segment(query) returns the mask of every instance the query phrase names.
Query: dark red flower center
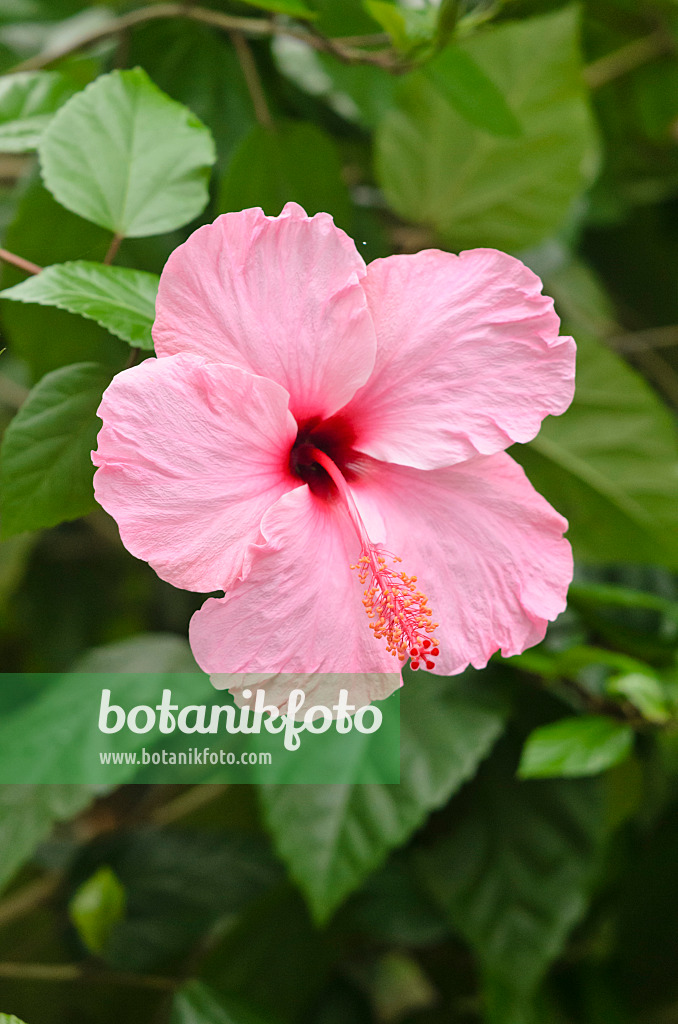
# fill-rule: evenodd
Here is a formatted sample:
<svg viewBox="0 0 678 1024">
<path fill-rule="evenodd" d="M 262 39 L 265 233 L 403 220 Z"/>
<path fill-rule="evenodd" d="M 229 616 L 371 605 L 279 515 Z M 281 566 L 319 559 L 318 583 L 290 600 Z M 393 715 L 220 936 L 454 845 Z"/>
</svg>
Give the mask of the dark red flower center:
<svg viewBox="0 0 678 1024">
<path fill-rule="evenodd" d="M 289 465 L 293 475 L 308 485 L 313 493 L 321 497 L 329 497 L 336 493 L 336 488 L 328 473 L 317 461 L 313 454 L 314 449 L 325 453 L 339 469 L 343 477 L 349 482 L 356 479 L 360 472 L 361 465 L 366 461 L 364 456 L 354 449 L 356 434 L 348 419 L 340 413 L 326 420 L 316 417 L 300 422 L 298 428 L 297 436 L 290 452 Z"/>
</svg>

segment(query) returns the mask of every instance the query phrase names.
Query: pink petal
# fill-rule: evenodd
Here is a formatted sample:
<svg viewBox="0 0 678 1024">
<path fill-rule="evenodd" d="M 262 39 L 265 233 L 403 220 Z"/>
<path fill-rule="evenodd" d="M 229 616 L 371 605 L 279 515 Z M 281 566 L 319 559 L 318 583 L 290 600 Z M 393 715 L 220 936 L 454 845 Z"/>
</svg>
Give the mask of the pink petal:
<svg viewBox="0 0 678 1024">
<path fill-rule="evenodd" d="M 407 467 L 375 463 L 372 485 L 387 524 L 389 550 L 403 559 L 402 570 L 417 577 L 419 587 L 429 599 L 440 647 L 435 672 L 454 675 L 470 664 L 481 669 L 499 647 L 505 657 L 516 654 L 543 639 L 548 621 L 553 619 L 565 608 L 567 590 L 572 578 L 572 557 L 569 543 L 561 536 L 568 524 L 532 487 L 520 466 L 504 453 L 477 458 L 446 469 L 424 472 Z"/>
<path fill-rule="evenodd" d="M 364 285 L 377 333 L 377 358 L 371 378 L 345 410 L 358 434 L 357 448 L 377 458 L 427 469 L 450 465 L 478 454 L 493 454 L 516 442 L 532 440 L 546 414 L 560 414 L 569 406 L 573 395 L 575 345 L 571 338 L 558 336 L 559 322 L 550 299 L 541 295 L 541 281 L 517 259 L 492 249 L 476 249 L 456 255 L 435 250 L 377 260 L 369 265 Z"/>
<path fill-rule="evenodd" d="M 315 705 L 322 705 L 332 709 L 339 699 L 341 690 L 346 690 L 346 703 L 358 709 L 376 700 L 385 699 L 403 684 L 399 663 L 391 663 L 398 665 L 394 671 L 364 673 L 317 673 L 310 675 L 299 673 L 242 673 L 214 674 L 209 678 L 216 689 L 228 689 L 239 707 L 255 705 L 257 690 L 264 690 L 267 703 L 285 713 L 292 690 L 301 689 L 305 698 L 304 703 L 293 717 L 298 721 L 302 720 L 309 708 Z"/>
<path fill-rule="evenodd" d="M 266 545 L 258 548 L 248 578 L 235 583 L 223 599 L 209 599 L 191 620 L 189 638 L 197 662 L 207 673 L 394 673 L 400 665 L 372 635 L 362 603 L 362 588 L 356 572 L 349 568 L 360 555 L 360 544 L 340 504 L 317 498 L 305 486 L 283 496 L 265 516 L 261 526 Z"/>
<path fill-rule="evenodd" d="M 278 384 L 233 367 L 206 363 L 206 359 L 190 354 L 183 354 L 160 360 L 150 359 L 117 375 L 105 393 L 98 414 L 104 422 L 92 460 L 100 467 L 95 474 L 95 498 L 118 521 L 122 542 L 133 555 L 149 562 L 161 578 L 181 588 L 206 592 L 223 588 L 249 569 L 248 544 L 259 539 L 262 514 L 296 484 L 288 469 L 289 453 L 297 428 L 288 410 L 288 395 Z"/>
<path fill-rule="evenodd" d="M 298 420 L 329 416 L 345 404 L 369 377 L 377 345 L 361 282 L 366 268 L 352 241 L 325 213 L 308 218 L 300 206 L 289 202 L 278 219 L 265 216 L 259 208 L 222 215 L 212 224 L 200 228 L 170 255 L 161 277 L 153 336 L 159 357 L 187 350 L 209 357 L 210 361 L 228 363 L 274 380 L 290 393 L 290 410 Z"/>
</svg>

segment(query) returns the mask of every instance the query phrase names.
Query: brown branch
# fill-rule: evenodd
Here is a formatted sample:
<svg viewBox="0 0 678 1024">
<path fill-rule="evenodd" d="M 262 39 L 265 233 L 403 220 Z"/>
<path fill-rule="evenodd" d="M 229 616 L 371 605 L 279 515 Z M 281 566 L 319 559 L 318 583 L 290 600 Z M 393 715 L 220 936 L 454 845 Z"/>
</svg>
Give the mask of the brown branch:
<svg viewBox="0 0 678 1024">
<path fill-rule="evenodd" d="M 83 982 L 93 984 L 114 985 L 149 989 L 166 992 L 173 992 L 183 981 L 159 976 L 139 975 L 126 972 L 103 971 L 91 969 L 77 964 L 48 964 L 17 962 L 0 962 L 0 977 L 21 980 L 56 982 Z"/>
<path fill-rule="evenodd" d="M 675 325 L 623 333 L 613 336 L 609 340 L 614 349 L 620 353 L 632 355 L 636 353 L 659 348 L 668 348 L 678 346 L 678 326 Z"/>
<path fill-rule="evenodd" d="M 228 784 L 200 784 L 193 787 L 187 791 L 180 794 L 172 800 L 156 808 L 150 816 L 153 823 L 158 826 L 165 826 L 178 820 L 206 805 L 223 794 L 228 788 Z"/>
<path fill-rule="evenodd" d="M 229 15 L 212 9 L 181 3 L 158 3 L 135 10 L 112 20 L 107 26 L 88 32 L 57 49 L 49 50 L 28 59 L 12 68 L 11 72 L 41 69 L 71 54 L 117 35 L 124 31 L 153 20 L 177 18 L 185 18 L 229 33 L 238 32 L 246 37 L 257 38 L 279 35 L 295 38 L 322 52 L 330 53 L 343 62 L 369 64 L 393 71 L 402 70 L 405 65 L 401 58 L 390 48 L 382 51 L 365 50 L 351 46 L 340 39 L 331 39 L 305 29 L 299 29 L 287 24 L 264 18 L 252 18 Z"/>
<path fill-rule="evenodd" d="M 12 265 L 29 274 L 36 275 L 40 273 L 43 268 L 3 248 L 0 248 L 0 260 Z"/>
<path fill-rule="evenodd" d="M 260 124 L 267 128 L 273 128 L 273 122 L 255 60 L 248 44 L 243 34 L 238 31 L 231 31 L 229 34 L 234 47 L 252 103 L 256 119 Z"/>
<path fill-rule="evenodd" d="M 57 873 L 51 873 L 36 879 L 8 895 L 0 904 L 0 929 L 13 921 L 26 915 L 39 907 L 53 896 L 61 881 L 61 875 Z"/>
<path fill-rule="evenodd" d="M 628 73 L 658 57 L 674 52 L 676 46 L 666 32 L 659 30 L 635 40 L 589 64 L 584 70 L 584 78 L 591 89 L 598 88 Z"/>
</svg>

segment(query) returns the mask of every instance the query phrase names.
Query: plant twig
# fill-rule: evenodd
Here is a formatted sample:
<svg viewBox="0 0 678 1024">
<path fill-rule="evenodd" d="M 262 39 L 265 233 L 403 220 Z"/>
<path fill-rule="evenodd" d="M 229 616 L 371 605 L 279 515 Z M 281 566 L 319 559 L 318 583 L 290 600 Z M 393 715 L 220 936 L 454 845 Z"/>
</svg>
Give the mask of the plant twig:
<svg viewBox="0 0 678 1024">
<path fill-rule="evenodd" d="M 243 34 L 236 30 L 229 32 L 252 103 L 256 119 L 260 124 L 267 128 L 273 128 L 273 122 L 257 67 L 250 48 Z"/>
<path fill-rule="evenodd" d="M 216 799 L 228 788 L 226 784 L 199 784 L 180 794 L 172 800 L 155 808 L 151 815 L 151 820 L 155 825 L 164 826 L 180 819 Z"/>
<path fill-rule="evenodd" d="M 107 252 L 102 262 L 106 265 L 110 265 L 117 254 L 124 237 L 123 234 L 115 233 L 112 239 Z"/>
<path fill-rule="evenodd" d="M 53 896 L 61 881 L 61 875 L 57 873 L 51 873 L 36 879 L 8 895 L 0 904 L 0 929 L 13 921 L 24 916 L 39 907 Z"/>
<path fill-rule="evenodd" d="M 0 962 L 0 977 L 21 980 L 56 982 L 80 982 L 142 988 L 166 992 L 174 991 L 182 982 L 171 978 L 121 972 L 93 970 L 78 964 L 50 964 L 15 962 Z"/>
<path fill-rule="evenodd" d="M 12 68 L 12 72 L 41 69 L 73 53 L 115 36 L 127 30 L 153 20 L 183 18 L 210 26 L 229 33 L 240 32 L 244 37 L 260 38 L 277 35 L 282 35 L 298 39 L 320 51 L 330 53 L 345 62 L 369 64 L 389 70 L 400 70 L 403 66 L 402 58 L 389 48 L 381 51 L 367 50 L 352 46 L 340 39 L 331 39 L 310 31 L 271 19 L 243 17 L 225 14 L 219 11 L 183 3 L 156 3 L 139 9 L 114 19 L 106 26 L 88 32 L 56 49 L 49 49 L 26 60 Z"/>
<path fill-rule="evenodd" d="M 598 88 L 628 73 L 658 57 L 672 52 L 676 48 L 667 33 L 661 30 L 657 30 L 647 36 L 634 40 L 618 49 L 590 63 L 584 70 L 584 78 L 591 89 Z"/>
<path fill-rule="evenodd" d="M 12 265 L 25 272 L 34 275 L 39 274 L 43 268 L 3 248 L 0 248 L 0 260 Z"/>
</svg>

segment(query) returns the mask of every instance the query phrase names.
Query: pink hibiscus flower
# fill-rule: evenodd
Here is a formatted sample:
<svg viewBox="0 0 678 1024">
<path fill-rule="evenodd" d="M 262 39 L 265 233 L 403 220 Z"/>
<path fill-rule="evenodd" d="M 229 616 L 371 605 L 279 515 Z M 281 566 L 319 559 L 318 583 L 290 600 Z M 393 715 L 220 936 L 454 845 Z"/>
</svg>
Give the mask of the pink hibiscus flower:
<svg viewBox="0 0 678 1024">
<path fill-rule="evenodd" d="M 447 675 L 485 665 L 492 652 L 514 655 L 542 639 L 548 622 L 563 610 L 572 573 L 571 548 L 562 535 L 568 524 L 535 490 L 504 448 L 534 438 L 545 415 L 563 413 L 573 396 L 575 342 L 558 334 L 559 321 L 536 276 L 517 259 L 492 249 L 477 249 L 457 255 L 435 250 L 377 260 L 366 267 L 354 244 L 325 213 L 310 218 L 291 202 L 276 219 L 254 209 L 224 215 L 196 232 L 170 256 L 161 277 L 153 335 L 158 356 L 117 375 L 102 398 L 95 479 L 96 500 L 117 520 L 124 546 L 176 587 L 205 592 L 223 590 L 226 596 L 208 599 L 191 621 L 190 642 L 199 665 L 209 673 L 391 673 L 403 660 Z"/>
</svg>

